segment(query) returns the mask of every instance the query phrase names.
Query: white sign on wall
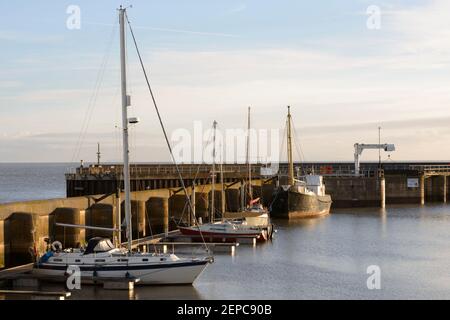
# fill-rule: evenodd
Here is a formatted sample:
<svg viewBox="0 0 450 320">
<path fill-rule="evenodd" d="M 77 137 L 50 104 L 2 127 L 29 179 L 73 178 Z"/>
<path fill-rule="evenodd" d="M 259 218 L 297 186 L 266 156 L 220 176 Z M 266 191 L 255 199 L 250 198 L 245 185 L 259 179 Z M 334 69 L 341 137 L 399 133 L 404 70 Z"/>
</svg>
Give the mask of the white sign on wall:
<svg viewBox="0 0 450 320">
<path fill-rule="evenodd" d="M 410 188 L 418 188 L 419 186 L 419 179 L 417 178 L 407 178 L 407 187 Z"/>
</svg>

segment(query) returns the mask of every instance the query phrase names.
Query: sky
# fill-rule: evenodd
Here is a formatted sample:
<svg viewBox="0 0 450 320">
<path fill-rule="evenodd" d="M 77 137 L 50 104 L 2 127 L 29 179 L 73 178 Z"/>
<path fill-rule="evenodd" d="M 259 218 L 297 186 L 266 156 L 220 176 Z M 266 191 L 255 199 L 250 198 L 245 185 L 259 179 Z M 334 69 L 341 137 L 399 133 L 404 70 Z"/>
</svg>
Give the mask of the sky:
<svg viewBox="0 0 450 320">
<path fill-rule="evenodd" d="M 378 143 L 378 126 L 381 126 L 381 142 L 395 144 L 396 152 L 382 154 L 383 160 L 446 160 L 450 159 L 450 60 L 450 2 L 445 0 L 379 1 L 375 0 L 321 1 L 216 1 L 212 0 L 174 1 L 135 1 L 122 2 L 133 7 L 127 9 L 164 123 L 171 139 L 180 130 L 193 133 L 195 123 L 201 123 L 206 131 L 216 119 L 219 131 L 247 127 L 247 107 L 252 106 L 252 127 L 256 130 L 277 130 L 283 136 L 286 116 L 286 106 L 290 104 L 299 152 L 295 157 L 308 161 L 352 161 L 354 143 Z M 107 1 L 3 1 L 0 25 L 0 162 L 52 162 L 95 161 L 98 141 L 101 145 L 103 161 L 121 161 L 121 117 L 118 22 L 116 9 L 121 2 Z M 129 114 L 140 118 L 140 123 L 130 129 L 131 161 L 169 161 L 169 154 L 132 43 L 127 41 L 127 59 L 129 90 L 132 101 Z M 79 28 L 70 28 L 73 15 L 69 6 L 77 6 L 80 10 Z M 362 161 L 378 160 L 378 151 L 364 151 Z M 379 16 L 373 14 L 373 5 L 380 12 Z M 264 158 L 260 153 L 253 158 Z"/>
</svg>

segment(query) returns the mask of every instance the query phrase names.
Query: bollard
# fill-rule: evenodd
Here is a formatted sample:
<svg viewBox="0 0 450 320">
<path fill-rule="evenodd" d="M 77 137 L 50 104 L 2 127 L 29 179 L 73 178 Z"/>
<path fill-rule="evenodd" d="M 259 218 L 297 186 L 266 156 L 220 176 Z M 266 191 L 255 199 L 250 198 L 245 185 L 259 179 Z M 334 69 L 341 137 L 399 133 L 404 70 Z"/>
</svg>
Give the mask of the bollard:
<svg viewBox="0 0 450 320">
<path fill-rule="evenodd" d="M 385 207 L 385 196 L 386 198 L 385 189 L 385 179 L 383 176 L 380 180 L 380 206 L 383 210 Z"/>
</svg>

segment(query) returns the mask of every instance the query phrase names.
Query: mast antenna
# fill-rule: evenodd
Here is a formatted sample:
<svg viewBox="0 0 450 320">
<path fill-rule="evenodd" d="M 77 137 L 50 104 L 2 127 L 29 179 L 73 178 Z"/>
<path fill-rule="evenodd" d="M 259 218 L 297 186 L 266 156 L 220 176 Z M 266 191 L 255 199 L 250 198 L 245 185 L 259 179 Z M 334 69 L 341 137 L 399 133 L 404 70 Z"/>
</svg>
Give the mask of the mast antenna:
<svg viewBox="0 0 450 320">
<path fill-rule="evenodd" d="M 215 168 L 216 150 L 216 137 L 217 121 L 214 120 L 213 125 L 213 149 L 212 170 L 212 186 L 211 213 L 211 219 L 210 217 L 211 222 L 214 222 L 215 218 L 215 176 L 216 172 Z"/>
<path fill-rule="evenodd" d="M 287 123 L 287 143 L 288 163 L 288 184 L 292 186 L 293 184 L 294 186 L 294 169 L 293 160 L 292 143 L 291 116 L 290 110 L 290 106 L 287 106 L 288 110 Z"/>
<path fill-rule="evenodd" d="M 248 168 L 249 190 L 249 195 L 250 201 L 253 200 L 252 191 L 252 179 L 251 172 L 250 153 L 250 127 L 251 123 L 250 118 L 251 107 L 249 105 L 248 109 L 247 138 L 247 145 L 246 160 Z"/>
<path fill-rule="evenodd" d="M 101 153 L 100 150 L 100 144 L 98 141 L 97 146 L 97 165 L 100 166 Z"/>
</svg>

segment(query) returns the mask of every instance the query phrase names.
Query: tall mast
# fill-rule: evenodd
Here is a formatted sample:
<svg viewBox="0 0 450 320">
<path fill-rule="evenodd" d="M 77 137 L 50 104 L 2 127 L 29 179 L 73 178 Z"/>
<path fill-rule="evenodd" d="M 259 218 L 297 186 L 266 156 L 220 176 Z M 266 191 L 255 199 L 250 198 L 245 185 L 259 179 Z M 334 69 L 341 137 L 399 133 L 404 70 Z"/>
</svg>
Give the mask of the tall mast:
<svg viewBox="0 0 450 320">
<path fill-rule="evenodd" d="M 252 199 L 252 181 L 251 172 L 250 153 L 250 124 L 251 126 L 250 118 L 250 114 L 251 108 L 249 105 L 248 110 L 248 118 L 247 137 L 247 141 L 246 160 L 248 168 L 249 191 L 249 197 L 251 201 Z"/>
<path fill-rule="evenodd" d="M 119 11 L 120 37 L 120 54 L 121 76 L 121 87 L 122 109 L 123 146 L 123 169 L 125 193 L 125 212 L 127 232 L 128 251 L 131 253 L 132 247 L 132 226 L 131 213 L 130 190 L 130 177 L 129 156 L 128 133 L 128 123 L 127 108 L 129 105 L 129 96 L 127 95 L 126 72 L 126 67 L 125 24 L 125 17 L 126 9 L 120 6 Z"/>
<path fill-rule="evenodd" d="M 221 203 L 222 221 L 225 214 L 226 209 L 225 194 L 224 174 L 223 171 L 223 160 L 221 156 L 220 168 L 221 182 Z M 223 150 L 222 147 L 221 150 Z"/>
<path fill-rule="evenodd" d="M 293 163 L 292 146 L 292 138 L 291 125 L 291 121 L 290 106 L 288 106 L 287 127 L 287 144 L 288 164 L 288 184 L 292 186 L 293 184 L 294 186 L 294 167 Z"/>
<path fill-rule="evenodd" d="M 212 190 L 211 209 L 211 221 L 214 222 L 215 216 L 215 174 L 216 172 L 215 167 L 216 147 L 216 133 L 217 123 L 214 119 L 213 126 L 213 151 L 212 170 Z"/>
<path fill-rule="evenodd" d="M 100 151 L 100 143 L 97 143 L 98 150 L 97 151 L 97 164 L 99 167 L 100 163 L 101 154 Z"/>
</svg>

